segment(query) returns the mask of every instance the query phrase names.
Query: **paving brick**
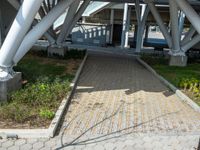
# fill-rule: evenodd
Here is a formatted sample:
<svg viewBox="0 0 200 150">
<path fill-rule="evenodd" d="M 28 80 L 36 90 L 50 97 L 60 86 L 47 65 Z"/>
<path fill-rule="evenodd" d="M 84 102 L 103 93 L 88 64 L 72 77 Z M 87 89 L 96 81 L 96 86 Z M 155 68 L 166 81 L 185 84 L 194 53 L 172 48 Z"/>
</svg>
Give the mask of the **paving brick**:
<svg viewBox="0 0 200 150">
<path fill-rule="evenodd" d="M 116 147 L 115 143 L 105 143 L 104 148 L 107 150 L 111 149 L 111 150 L 115 148 Z"/>
<path fill-rule="evenodd" d="M 33 145 L 29 144 L 25 144 L 20 146 L 20 150 L 31 150 L 33 147 Z"/>
<path fill-rule="evenodd" d="M 154 133 L 155 131 L 159 133 L 182 132 L 182 131 L 189 132 L 200 132 L 200 121 L 195 123 L 196 119 L 200 120 L 200 114 L 196 112 L 190 107 L 182 101 L 152 74 L 142 66 L 133 58 L 103 55 L 99 56 L 91 55 L 88 59 L 82 73 L 74 96 L 72 100 L 72 104 L 69 109 L 70 113 L 66 114 L 65 121 L 70 122 L 69 118 L 75 118 L 68 127 L 64 134 L 68 135 L 72 134 L 74 135 L 78 134 L 79 135 L 86 129 L 92 127 L 92 129 L 88 131 L 88 134 L 99 134 L 101 128 L 101 134 L 106 134 L 111 133 L 117 130 L 122 130 L 123 133 L 127 131 L 123 129 L 131 129 L 131 122 L 135 122 L 135 132 L 143 132 Z M 101 122 L 105 115 L 113 117 L 108 117 L 107 119 L 97 126 L 94 124 Z M 83 112 L 88 111 L 88 107 L 90 112 L 87 116 Z M 191 128 L 190 122 L 195 122 Z M 89 116 L 89 120 L 85 119 Z"/>
<path fill-rule="evenodd" d="M 98 56 L 92 54 L 88 59 L 80 78 L 77 88 L 67 113 L 64 117 L 64 122 L 59 135 L 52 139 L 30 139 L 8 140 L 6 139 L 0 140 L 0 149 L 18 149 L 20 145 L 20 150 L 39 149 L 53 149 L 60 148 L 68 150 L 82 150 L 80 149 L 91 150 L 101 149 L 110 150 L 122 150 L 137 149 L 135 150 L 149 149 L 159 150 L 182 149 L 193 150 L 198 147 L 200 135 L 200 113 L 195 112 L 191 107 L 179 100 L 177 96 L 173 93 L 168 91 L 168 88 L 142 66 L 133 58 L 102 55 Z M 66 145 L 75 139 L 76 145 Z M 176 133 L 181 135 L 176 135 Z"/>
<path fill-rule="evenodd" d="M 10 140 L 8 140 L 2 143 L 2 147 L 7 148 L 12 146 L 13 144 L 14 146 L 14 141 Z"/>
<path fill-rule="evenodd" d="M 97 145 L 93 148 L 96 150 L 105 150 L 104 146 L 102 145 Z M 111 148 L 110 150 L 112 150 Z"/>
<path fill-rule="evenodd" d="M 56 145 L 56 140 L 51 139 L 51 140 L 45 142 L 45 147 L 55 147 Z"/>
<path fill-rule="evenodd" d="M 34 144 L 33 145 L 33 149 L 40 149 L 44 147 L 44 143 L 42 142 L 38 142 Z"/>
<path fill-rule="evenodd" d="M 15 141 L 15 145 L 22 145 L 26 143 L 27 141 L 24 139 L 20 139 Z"/>
<path fill-rule="evenodd" d="M 39 139 L 33 138 L 34 139 L 29 139 L 25 140 L 28 142 L 26 143 L 33 144 L 35 143 L 38 142 Z"/>
<path fill-rule="evenodd" d="M 20 150 L 20 147 L 15 145 L 10 147 L 6 150 Z"/>
</svg>

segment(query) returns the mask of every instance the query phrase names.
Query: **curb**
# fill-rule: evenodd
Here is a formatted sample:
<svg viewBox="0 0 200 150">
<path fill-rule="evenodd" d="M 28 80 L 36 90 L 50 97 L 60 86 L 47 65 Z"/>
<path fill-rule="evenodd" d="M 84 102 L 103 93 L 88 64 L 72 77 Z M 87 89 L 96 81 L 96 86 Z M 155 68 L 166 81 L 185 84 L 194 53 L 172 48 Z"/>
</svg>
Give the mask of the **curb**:
<svg viewBox="0 0 200 150">
<path fill-rule="evenodd" d="M 77 83 L 84 66 L 88 56 L 87 52 L 83 60 L 76 73 L 75 77 L 70 85 L 71 90 L 68 94 L 66 98 L 64 98 L 59 107 L 56 113 L 54 118 L 49 126 L 49 128 L 45 129 L 0 129 L 0 137 L 3 138 L 50 138 L 54 137 L 55 133 L 61 119 L 66 107 L 69 100 L 71 99 L 76 88 Z"/>
<path fill-rule="evenodd" d="M 138 57 L 136 57 L 136 60 L 141 64 L 155 76 L 162 82 L 172 90 L 179 98 L 181 100 L 186 103 L 196 111 L 200 113 L 200 106 L 199 106 L 191 99 L 180 90 L 164 78 L 160 75 L 150 66 L 140 58 Z"/>
</svg>

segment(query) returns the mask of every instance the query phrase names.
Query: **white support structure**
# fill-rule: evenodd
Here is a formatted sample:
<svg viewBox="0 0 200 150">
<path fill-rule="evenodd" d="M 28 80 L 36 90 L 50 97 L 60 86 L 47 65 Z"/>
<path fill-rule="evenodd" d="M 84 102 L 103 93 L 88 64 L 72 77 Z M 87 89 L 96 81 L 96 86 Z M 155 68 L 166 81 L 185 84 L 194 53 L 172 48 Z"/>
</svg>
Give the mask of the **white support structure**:
<svg viewBox="0 0 200 150">
<path fill-rule="evenodd" d="M 183 45 L 189 42 L 194 35 L 196 31 L 192 25 L 191 25 L 189 30 L 186 34 L 182 41 L 181 40 L 181 45 Z"/>
<path fill-rule="evenodd" d="M 74 0 L 66 0 L 58 3 L 41 21 L 41 22 L 36 25 L 25 37 L 17 51 L 17 52 L 13 60 L 14 64 L 18 63 L 21 59 L 30 49 L 34 44 L 49 28 L 60 15 L 72 4 Z"/>
<path fill-rule="evenodd" d="M 11 26 L 4 43 L 3 44 L 0 51 L 0 77 L 6 77 L 9 73 L 9 69 L 12 73 L 12 66 L 16 64 L 29 50 L 38 39 L 43 35 L 47 38 L 50 44 L 54 44 L 61 45 L 69 34 L 70 34 L 73 28 L 81 17 L 83 13 L 89 4 L 91 0 L 84 0 L 81 6 L 79 8 L 80 0 L 27 0 L 22 3 L 21 8 L 18 0 L 6 0 L 17 10 L 19 10 L 16 17 Z M 158 11 L 154 3 L 154 0 L 143 0 L 147 4 L 142 4 L 142 10 L 141 7 L 140 0 L 135 0 L 137 23 L 138 21 L 137 39 L 136 52 L 140 52 L 143 44 L 143 37 L 147 18 L 150 10 L 154 17 L 170 49 L 172 49 L 172 56 L 185 56 L 185 52 L 200 41 L 200 18 L 199 14 L 195 11 L 187 0 L 169 0 L 170 11 L 171 25 L 171 36 L 168 29 L 164 23 L 161 16 Z M 131 11 L 128 3 L 124 3 L 123 25 L 122 30 L 121 44 L 121 48 L 128 48 L 128 35 L 130 20 L 130 15 Z M 53 33 L 47 32 L 49 28 L 51 31 L 51 27 L 54 21 L 69 7 L 65 20 L 59 35 L 56 41 L 55 41 Z M 181 37 L 184 25 L 185 17 L 190 21 L 192 25 L 190 29 L 181 42 Z M 111 32 L 109 41 L 112 43 L 113 33 L 114 15 L 114 11 L 112 8 L 110 19 L 111 28 Z M 42 4 L 41 10 L 39 13 L 42 19 L 39 23 L 34 19 L 41 5 Z M 1 35 L 2 33 L 0 29 L 0 47 L 1 45 L 2 37 Z M 31 24 L 34 24 L 34 28 L 30 30 Z M 196 30 L 199 35 L 194 36 Z M 179 15 L 178 12 L 179 12 L 178 8 L 181 9 Z M 1 20 L 1 13 L 0 18 Z"/>
<path fill-rule="evenodd" d="M 195 36 L 194 36 L 192 40 L 189 41 L 189 42 L 182 46 L 182 50 L 185 52 L 187 52 L 187 51 L 198 43 L 200 42 L 200 34 L 199 34 Z"/>
<path fill-rule="evenodd" d="M 55 43 L 55 39 L 47 32 L 45 32 L 44 35 L 49 42 L 51 46 L 52 45 Z M 20 3 L 16 0 L 8 0 L 9 3 L 17 10 L 19 10 L 20 6 Z M 40 8 L 38 12 L 41 18 L 45 16 L 45 13 L 41 11 L 43 10 Z M 35 19 L 33 22 L 32 26 L 33 24 L 33 26 L 37 24 L 39 22 Z M 7 26 L 6 32 L 7 34 L 9 30 L 11 25 L 13 24 L 11 24 L 8 28 Z"/>
<path fill-rule="evenodd" d="M 171 27 L 172 41 L 172 48 L 171 52 L 173 52 L 170 54 L 175 55 L 185 55 L 182 51 L 181 53 L 180 44 L 180 34 L 179 29 L 178 14 L 178 8 L 176 2 L 173 0 L 169 0 L 170 10 Z"/>
<path fill-rule="evenodd" d="M 148 1 L 144 1 L 148 4 L 150 11 L 151 9 L 151 12 L 155 19 L 162 33 L 166 40 L 169 47 L 170 48 L 172 48 L 172 39 L 169 33 L 168 34 L 168 30 L 163 21 L 157 9 L 152 1 L 146 0 Z"/>
<path fill-rule="evenodd" d="M 141 37 L 139 36 L 141 32 L 141 15 L 140 4 L 139 0 L 136 0 L 135 3 L 136 16 L 137 20 L 137 29 L 136 33 L 137 31 L 136 44 L 136 52 L 140 52 L 141 48 L 139 45 L 142 43 L 140 41 Z"/>
<path fill-rule="evenodd" d="M 141 20 L 137 20 L 139 27 L 138 25 L 137 35 L 141 35 L 139 36 L 137 36 L 136 48 L 136 52 L 138 52 L 138 54 L 141 50 L 143 46 L 143 38 L 144 38 L 143 36 L 144 34 L 146 21 L 150 10 L 149 11 L 149 7 L 145 4 L 142 5 L 141 17 L 138 17 L 136 18 Z"/>
<path fill-rule="evenodd" d="M 2 38 L 2 34 L 1 27 L 0 28 L 0 48 L 1 48 L 3 40 Z"/>
<path fill-rule="evenodd" d="M 14 58 L 13 57 L 13 62 L 16 64 L 21 60 L 23 56 L 27 53 L 37 40 L 47 31 L 58 17 L 72 4 L 73 0 L 64 0 L 60 2 L 48 13 L 48 15 L 43 18 L 40 23 L 39 23 L 30 31 L 29 32 L 25 37 L 20 46 Z"/>
<path fill-rule="evenodd" d="M 69 37 L 67 36 L 69 35 L 76 24 L 77 22 L 81 17 L 84 12 L 89 4 L 91 0 L 85 0 L 81 5 L 80 7 L 73 18 L 70 22 L 71 23 L 69 27 L 68 29 L 67 27 L 67 31 L 65 35 L 65 38 Z"/>
<path fill-rule="evenodd" d="M 128 11 L 128 3 L 125 3 L 124 6 L 123 23 L 122 31 L 121 42 L 121 48 L 125 48 L 126 35 L 127 25 Z"/>
<path fill-rule="evenodd" d="M 51 45 L 55 44 L 55 40 L 48 32 L 48 31 L 44 33 L 44 37 L 48 40 L 49 44 Z M 32 26 L 33 24 L 33 27 L 38 24 L 38 21 L 36 20 L 34 20 Z"/>
<path fill-rule="evenodd" d="M 7 0 L 17 11 L 20 7 L 20 5 L 19 1 L 15 0 Z"/>
<path fill-rule="evenodd" d="M 2 22 L 3 22 L 2 18 L 1 7 L 0 9 L 0 48 L 1 48 L 3 40 L 3 31 L 2 33 L 3 29 L 3 25 Z"/>
<path fill-rule="evenodd" d="M 32 23 L 37 12 L 38 11 L 43 0 L 36 0 L 38 1 L 32 0 L 27 0 L 29 1 L 24 1 L 18 12 L 16 17 L 4 42 L 1 48 L 0 55 L 0 65 L 1 69 L 0 74 L 0 78 L 7 78 L 5 77 L 9 76 L 9 71 L 13 65 L 13 64 L 12 60 L 16 53 L 18 48 L 20 45 L 25 35 L 29 29 Z"/>
<path fill-rule="evenodd" d="M 75 0 L 70 6 L 69 8 L 63 24 L 62 26 L 62 30 L 61 28 L 60 33 L 57 39 L 57 42 L 55 42 L 59 45 L 61 45 L 61 44 L 65 39 L 65 35 L 67 34 L 67 30 L 70 26 L 71 25 L 71 21 L 73 18 L 77 10 L 80 3 L 80 0 Z"/>
<path fill-rule="evenodd" d="M 111 9 L 110 20 L 111 29 L 110 38 L 110 43 L 111 45 L 113 41 L 113 37 L 114 23 L 114 9 Z"/>
<path fill-rule="evenodd" d="M 184 27 L 185 19 L 185 15 L 183 11 L 180 11 L 179 16 L 179 28 L 180 40 L 181 40 Z"/>
<path fill-rule="evenodd" d="M 128 45 L 129 39 L 129 33 L 130 19 L 131 13 L 131 9 L 132 8 L 128 7 L 128 11 L 127 14 L 128 12 L 127 17 L 127 21 L 125 33 L 125 38 L 124 47 L 127 48 L 130 46 Z"/>
<path fill-rule="evenodd" d="M 191 23 L 198 33 L 200 34 L 200 16 L 198 14 L 189 3 L 188 1 L 184 0 L 173 0 L 176 1 L 176 2 L 179 7 L 185 14 L 187 18 Z"/>
</svg>

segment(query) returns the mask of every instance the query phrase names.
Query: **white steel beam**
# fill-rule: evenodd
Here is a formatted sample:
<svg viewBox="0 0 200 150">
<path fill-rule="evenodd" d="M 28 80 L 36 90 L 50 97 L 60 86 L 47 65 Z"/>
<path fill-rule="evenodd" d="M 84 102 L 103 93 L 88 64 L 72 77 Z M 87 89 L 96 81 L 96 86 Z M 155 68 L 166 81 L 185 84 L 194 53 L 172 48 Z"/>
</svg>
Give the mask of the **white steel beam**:
<svg viewBox="0 0 200 150">
<path fill-rule="evenodd" d="M 110 43 L 111 45 L 113 41 L 113 37 L 114 23 L 114 9 L 111 9 L 110 20 L 111 29 L 110 38 Z"/>
<path fill-rule="evenodd" d="M 169 48 L 172 48 L 172 39 L 169 33 L 168 32 L 167 28 L 164 23 L 158 11 L 153 2 L 149 1 L 144 1 L 147 2 L 148 5 L 150 9 L 152 14 L 154 17 L 160 29 L 168 44 Z"/>
<path fill-rule="evenodd" d="M 181 40 L 184 27 L 185 17 L 185 16 L 184 12 L 180 11 L 179 16 L 179 28 L 180 40 Z"/>
<path fill-rule="evenodd" d="M 126 32 L 127 24 L 128 10 L 128 3 L 124 3 L 124 7 L 123 22 L 122 32 L 121 39 L 121 48 L 124 48 L 125 46 L 125 42 L 126 38 L 125 40 L 126 36 Z"/>
<path fill-rule="evenodd" d="M 136 17 L 139 19 L 142 18 L 140 19 L 142 20 L 137 20 L 138 24 L 137 35 L 136 50 L 136 52 L 140 52 L 143 45 L 143 36 L 144 34 L 146 21 L 150 10 L 149 9 L 149 8 L 146 4 L 142 6 L 142 9 L 141 13 L 142 11 L 141 17 Z"/>
<path fill-rule="evenodd" d="M 3 27 L 4 29 L 2 22 L 3 24 L 2 16 L 2 12 L 1 11 L 2 11 L 0 7 L 0 49 L 1 48 L 3 40 Z"/>
<path fill-rule="evenodd" d="M 183 45 L 181 49 L 185 52 L 187 52 L 187 51 L 198 43 L 200 42 L 200 34 L 197 35 L 192 38 L 192 40 L 191 40 L 185 44 Z"/>
<path fill-rule="evenodd" d="M 129 6 L 128 8 L 127 21 L 125 33 L 125 38 L 124 47 L 127 48 L 128 48 L 129 34 L 130 18 L 131 14 L 131 9 Z"/>
<path fill-rule="evenodd" d="M 20 3 L 16 0 L 8 0 L 9 3 L 17 10 L 19 10 L 20 6 Z M 47 39 L 51 45 L 55 43 L 55 41 L 53 37 L 47 32 L 45 32 L 44 35 Z M 45 16 L 45 12 L 44 14 L 42 7 L 41 9 L 41 6 L 38 12 L 41 18 L 43 18 Z M 9 31 L 12 24 L 10 24 L 7 28 L 5 32 L 7 34 Z M 35 25 L 39 22 L 36 20 L 35 20 L 33 21 L 33 25 Z"/>
<path fill-rule="evenodd" d="M 185 14 L 187 18 L 191 23 L 198 33 L 200 34 L 200 16 L 198 14 L 189 3 L 187 0 L 175 0 L 173 1 L 177 1 L 176 2 L 179 7 Z"/>
<path fill-rule="evenodd" d="M 5 68 L 12 67 L 13 63 L 12 62 L 13 58 L 25 35 L 29 29 L 36 14 L 39 9 L 41 4 L 43 0 L 36 0 L 38 1 L 32 0 L 24 1 L 17 14 L 16 18 L 15 18 L 8 34 L 2 46 L 0 53 L 0 66 L 1 68 Z"/>
<path fill-rule="evenodd" d="M 75 15 L 71 21 L 70 20 L 71 24 L 69 27 L 68 29 L 67 27 L 67 31 L 65 35 L 65 38 L 67 38 L 67 37 L 71 32 L 74 27 L 79 19 L 80 19 L 85 10 L 89 4 L 91 0 L 85 0 L 81 5 L 80 7 L 77 11 Z"/>
<path fill-rule="evenodd" d="M 172 41 L 172 54 L 174 54 L 174 55 L 178 53 L 180 53 L 180 37 L 178 17 L 178 8 L 176 2 L 173 0 L 169 0 L 170 10 L 171 27 Z"/>
<path fill-rule="evenodd" d="M 135 3 L 135 7 L 137 22 L 137 31 L 134 32 L 137 32 L 136 43 L 136 52 L 140 52 L 141 48 L 139 45 L 141 44 L 140 39 L 141 39 L 140 35 L 141 37 L 141 15 L 140 4 L 139 0 L 136 0 Z"/>
<path fill-rule="evenodd" d="M 13 60 L 13 61 L 15 64 L 19 62 L 23 56 L 27 53 L 37 40 L 46 32 L 60 15 L 72 4 L 74 0 L 66 0 L 59 2 L 41 21 L 41 22 L 36 25 L 25 37 L 20 46 Z"/>
<path fill-rule="evenodd" d="M 70 6 L 67 12 L 67 14 L 65 18 L 64 22 L 60 31 L 60 33 L 57 39 L 57 44 L 60 45 L 65 39 L 65 35 L 67 34 L 67 30 L 70 26 L 71 25 L 71 21 L 76 13 L 77 10 L 80 3 L 80 0 L 75 0 Z"/>
<path fill-rule="evenodd" d="M 182 41 L 181 40 L 181 45 L 183 45 L 190 41 L 192 37 L 193 37 L 196 31 L 192 25 L 191 25 L 189 30 L 186 34 Z"/>
<path fill-rule="evenodd" d="M 17 11 L 20 7 L 20 5 L 19 1 L 15 0 L 7 0 Z"/>
</svg>

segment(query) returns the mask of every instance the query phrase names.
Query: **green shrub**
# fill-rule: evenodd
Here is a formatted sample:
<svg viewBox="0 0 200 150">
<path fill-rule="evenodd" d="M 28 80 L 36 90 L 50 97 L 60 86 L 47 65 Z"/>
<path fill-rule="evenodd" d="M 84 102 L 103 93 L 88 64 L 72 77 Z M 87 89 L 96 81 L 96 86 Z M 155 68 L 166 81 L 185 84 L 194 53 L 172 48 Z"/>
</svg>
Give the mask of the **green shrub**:
<svg viewBox="0 0 200 150">
<path fill-rule="evenodd" d="M 169 60 L 169 59 L 163 57 L 152 55 L 154 54 L 147 54 L 143 53 L 142 55 L 141 53 L 141 58 L 146 61 L 149 65 L 158 65 L 156 64 L 163 65 L 167 65 Z"/>
<path fill-rule="evenodd" d="M 200 105 L 200 63 L 194 62 L 189 61 L 188 65 L 185 67 L 169 66 L 168 63 L 169 59 L 168 59 L 164 57 L 146 54 L 142 54 L 141 58 L 151 66 L 151 67 L 155 69 L 157 73 L 158 73 L 165 78 L 170 82 L 176 86 L 184 90 L 196 103 Z"/>
<path fill-rule="evenodd" d="M 53 54 L 53 58 L 64 59 L 82 59 L 85 55 L 87 50 L 86 49 L 82 50 L 74 49 L 68 49 L 64 58 L 61 56 L 57 54 Z M 48 56 L 47 51 L 41 51 L 43 50 L 39 51 L 39 50 L 37 51 L 31 51 L 30 54 L 33 55 L 41 57 L 46 57 Z"/>
<path fill-rule="evenodd" d="M 182 78 L 179 83 L 179 87 L 185 90 L 193 91 L 197 91 L 197 90 L 199 87 L 199 83 L 200 83 L 198 79 L 194 78 L 188 79 L 190 78 Z"/>
<path fill-rule="evenodd" d="M 55 113 L 47 108 L 42 108 L 41 110 L 40 108 L 39 116 L 46 119 L 53 119 L 53 118 L 55 115 Z"/>
<path fill-rule="evenodd" d="M 28 84 L 22 89 L 18 91 L 11 94 L 10 97 L 10 101 L 14 101 L 25 104 L 32 107 L 39 107 L 46 106 L 51 108 L 53 104 L 54 105 L 57 105 L 59 99 L 63 98 L 69 90 L 70 81 L 68 80 L 63 80 L 60 78 L 53 79 L 49 78 L 48 79 L 48 80 L 44 78 L 44 81 L 37 80 L 34 84 Z"/>
<path fill-rule="evenodd" d="M 26 123 L 30 125 L 39 126 L 44 126 L 44 124 L 49 122 L 55 115 L 55 113 L 60 104 L 60 103 L 70 90 L 70 84 L 74 76 L 74 72 L 69 74 L 66 73 L 68 61 L 48 59 L 43 58 L 47 54 L 44 52 L 33 52 L 31 55 L 27 55 L 14 69 L 15 71 L 19 71 L 23 73 L 23 80 L 25 81 L 22 88 L 15 92 L 9 94 L 9 99 L 8 103 L 0 105 L 0 121 L 6 121 L 14 123 Z M 72 50 L 68 52 L 69 56 L 65 59 L 72 58 L 83 58 L 85 54 L 85 51 Z M 43 56 L 41 57 L 34 57 L 36 56 Z"/>
<path fill-rule="evenodd" d="M 85 56 L 86 52 L 86 50 L 71 49 L 69 49 L 66 54 L 65 59 L 81 59 Z"/>
<path fill-rule="evenodd" d="M 13 102 L 15 103 L 10 103 L 12 104 L 2 106 L 2 108 L 0 110 L 0 118 L 5 119 L 6 119 L 17 122 L 18 123 L 22 123 L 29 118 L 30 113 L 28 109 L 28 106 L 23 104 L 17 103 Z"/>
</svg>

